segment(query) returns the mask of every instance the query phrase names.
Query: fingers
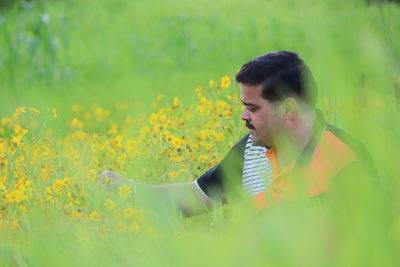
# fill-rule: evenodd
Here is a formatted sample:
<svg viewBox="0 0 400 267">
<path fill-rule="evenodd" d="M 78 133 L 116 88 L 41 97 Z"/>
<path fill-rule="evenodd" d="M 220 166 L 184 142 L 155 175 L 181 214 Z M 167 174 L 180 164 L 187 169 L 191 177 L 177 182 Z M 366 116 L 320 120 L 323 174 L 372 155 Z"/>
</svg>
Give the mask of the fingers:
<svg viewBox="0 0 400 267">
<path fill-rule="evenodd" d="M 106 183 L 106 182 L 108 183 L 112 183 L 118 176 L 119 175 L 111 171 L 107 170 L 105 171 L 104 171 L 99 175 L 100 179 L 101 182 Z"/>
<path fill-rule="evenodd" d="M 107 171 L 103 171 L 100 175 L 100 177 L 110 177 L 114 175 L 115 175 L 115 173 L 109 170 L 105 170 Z"/>
<path fill-rule="evenodd" d="M 121 175 L 118 174 L 112 171 L 106 170 L 107 171 L 103 171 L 99 176 L 104 179 L 105 178 L 117 178 L 121 176 Z"/>
<path fill-rule="evenodd" d="M 108 185 L 106 186 L 112 188 L 116 187 L 122 183 L 126 180 L 126 178 L 117 173 L 116 173 L 112 171 L 106 170 L 107 171 L 103 171 L 99 176 L 100 176 L 100 180 L 102 183 Z"/>
<path fill-rule="evenodd" d="M 101 181 L 104 182 L 106 178 L 108 178 L 110 175 L 110 171 L 106 170 L 108 171 L 105 171 L 101 172 L 99 176 Z"/>
</svg>

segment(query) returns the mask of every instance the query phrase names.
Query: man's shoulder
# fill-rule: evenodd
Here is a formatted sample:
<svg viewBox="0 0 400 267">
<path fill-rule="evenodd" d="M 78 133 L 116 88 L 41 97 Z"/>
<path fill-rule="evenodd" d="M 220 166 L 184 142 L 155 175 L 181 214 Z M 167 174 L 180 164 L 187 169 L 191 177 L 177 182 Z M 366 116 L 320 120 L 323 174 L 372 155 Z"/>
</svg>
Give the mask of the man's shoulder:
<svg viewBox="0 0 400 267">
<path fill-rule="evenodd" d="M 360 158 L 363 154 L 367 153 L 367 151 L 364 145 L 355 137 L 349 133 L 337 127 L 330 124 L 326 124 L 326 131 L 330 132 L 333 136 L 334 136 L 345 146 L 356 155 L 357 158 Z"/>
<path fill-rule="evenodd" d="M 233 145 L 227 156 L 234 155 L 238 156 L 243 155 L 247 144 L 250 137 L 250 134 L 246 134 L 248 135 L 243 136 L 237 143 Z"/>
<path fill-rule="evenodd" d="M 200 189 L 208 196 L 212 199 L 217 199 L 226 202 L 225 195 L 226 189 L 228 188 L 232 191 L 240 185 L 243 168 L 243 160 L 247 142 L 249 139 L 250 135 L 248 134 L 243 137 L 236 143 L 232 147 L 228 153 L 221 162 L 217 164 L 206 172 L 196 180 L 196 182 Z"/>
<path fill-rule="evenodd" d="M 365 144 L 361 140 L 349 133 L 332 125 L 327 124 L 326 130 L 330 132 L 337 138 L 345 145 L 346 145 L 351 152 L 354 153 L 356 159 L 357 165 L 362 166 L 366 168 L 372 173 L 376 174 L 375 164 L 372 158 L 369 150 Z"/>
<path fill-rule="evenodd" d="M 246 146 L 249 140 L 250 136 L 250 134 L 247 134 L 241 138 L 233 147 L 233 148 L 240 149 L 244 149 Z"/>
</svg>

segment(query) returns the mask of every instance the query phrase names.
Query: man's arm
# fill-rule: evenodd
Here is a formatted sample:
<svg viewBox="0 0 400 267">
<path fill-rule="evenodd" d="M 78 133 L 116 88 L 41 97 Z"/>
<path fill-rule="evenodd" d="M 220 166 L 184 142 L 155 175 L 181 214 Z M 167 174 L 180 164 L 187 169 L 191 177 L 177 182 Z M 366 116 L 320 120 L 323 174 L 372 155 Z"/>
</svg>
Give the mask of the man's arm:
<svg viewBox="0 0 400 267">
<path fill-rule="evenodd" d="M 179 183 L 163 185 L 158 185 L 138 184 L 137 194 L 139 198 L 144 198 L 154 196 L 155 199 L 162 201 L 168 205 L 176 207 L 186 216 L 192 216 L 200 214 L 205 212 L 211 209 L 215 205 L 214 201 L 213 201 L 206 196 L 197 185 L 196 182 L 189 182 L 185 183 Z"/>
<path fill-rule="evenodd" d="M 179 183 L 163 185 L 153 185 L 141 183 L 134 183 L 134 185 L 126 178 L 112 171 L 105 171 L 100 174 L 100 177 L 108 189 L 113 189 L 123 185 L 127 185 L 135 187 L 135 198 L 140 201 L 142 200 L 151 202 L 161 206 L 163 205 L 167 208 L 174 207 L 178 208 L 185 216 L 191 216 L 203 213 L 215 206 L 215 202 L 208 198 L 195 182 Z"/>
<path fill-rule="evenodd" d="M 246 135 L 237 143 L 233 147 L 221 162 L 210 169 L 195 181 L 187 183 L 180 183 L 157 186 L 153 185 L 136 183 L 136 195 L 138 200 L 144 200 L 160 205 L 177 207 L 184 215 L 189 216 L 195 215 L 206 211 L 218 205 L 219 202 L 227 203 L 226 192 L 234 192 L 237 185 L 241 185 L 241 177 L 243 170 L 243 160 L 245 148 L 250 135 Z M 110 171 L 105 171 L 99 176 L 104 180 L 110 178 L 107 188 L 113 188 L 125 183 L 129 183 L 129 180 L 120 175 Z"/>
</svg>

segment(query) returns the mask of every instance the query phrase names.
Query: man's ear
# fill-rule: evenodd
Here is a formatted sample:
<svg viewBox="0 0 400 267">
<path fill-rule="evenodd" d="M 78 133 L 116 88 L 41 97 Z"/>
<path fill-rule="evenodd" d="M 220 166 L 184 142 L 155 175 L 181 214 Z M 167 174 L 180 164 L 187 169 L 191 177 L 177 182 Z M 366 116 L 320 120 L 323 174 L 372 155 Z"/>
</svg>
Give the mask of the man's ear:
<svg viewBox="0 0 400 267">
<path fill-rule="evenodd" d="M 292 119 L 295 114 L 297 113 L 298 109 L 298 103 L 295 98 L 291 97 L 289 97 L 285 99 L 282 104 L 283 111 L 284 117 L 285 115 L 288 119 Z"/>
</svg>

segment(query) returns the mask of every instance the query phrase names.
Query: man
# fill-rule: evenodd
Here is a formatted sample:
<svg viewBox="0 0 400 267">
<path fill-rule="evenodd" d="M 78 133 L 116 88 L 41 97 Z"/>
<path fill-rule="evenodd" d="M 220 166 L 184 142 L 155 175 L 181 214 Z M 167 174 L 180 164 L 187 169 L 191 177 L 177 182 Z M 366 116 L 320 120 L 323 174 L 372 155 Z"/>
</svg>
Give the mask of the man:
<svg viewBox="0 0 400 267">
<path fill-rule="evenodd" d="M 241 86 L 241 98 L 244 108 L 241 118 L 249 129 L 249 133 L 238 142 L 221 162 L 206 172 L 194 182 L 156 186 L 136 184 L 137 194 L 153 194 L 164 199 L 172 200 L 187 216 L 199 213 L 219 202 L 228 202 L 237 196 L 238 188 L 252 198 L 259 209 L 273 204 L 315 196 L 328 192 L 332 179 L 357 160 L 355 153 L 342 138 L 342 133 L 326 123 L 321 113 L 315 109 L 316 95 L 316 87 L 311 73 L 306 65 L 297 54 L 286 51 L 277 51 L 260 56 L 245 64 L 236 75 L 236 80 Z M 102 178 L 110 178 L 112 187 L 128 182 L 126 178 L 109 171 L 101 173 Z"/>
</svg>

